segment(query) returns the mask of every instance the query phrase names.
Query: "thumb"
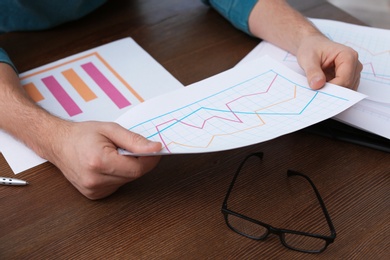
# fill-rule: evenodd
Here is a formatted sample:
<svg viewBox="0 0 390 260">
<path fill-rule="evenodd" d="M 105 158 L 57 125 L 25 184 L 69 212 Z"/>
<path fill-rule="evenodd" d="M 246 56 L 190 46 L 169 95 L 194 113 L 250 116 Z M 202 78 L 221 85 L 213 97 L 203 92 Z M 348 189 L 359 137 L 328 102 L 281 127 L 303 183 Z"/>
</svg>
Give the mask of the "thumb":
<svg viewBox="0 0 390 260">
<path fill-rule="evenodd" d="M 310 57 L 304 57 L 306 58 L 300 60 L 299 63 L 301 67 L 304 71 L 306 75 L 310 88 L 317 90 L 321 88 L 325 85 L 326 81 L 326 77 L 325 74 L 321 68 L 320 64 L 321 64 L 320 60 L 317 58 L 312 56 Z"/>
<path fill-rule="evenodd" d="M 311 89 L 317 90 L 321 88 L 325 85 L 326 81 L 326 77 L 324 73 L 321 68 L 317 66 L 317 67 L 312 66 L 307 68 L 303 67 L 303 69 L 305 72 L 308 82 L 309 85 Z"/>
<path fill-rule="evenodd" d="M 137 153 L 148 153 L 157 152 L 161 150 L 162 144 L 158 142 L 151 141 L 139 134 L 130 131 L 117 124 L 113 124 L 114 129 L 106 132 L 106 135 L 117 147 L 122 148 L 130 152 Z"/>
<path fill-rule="evenodd" d="M 127 142 L 122 144 L 121 148 L 123 148 L 127 150 L 128 151 L 136 153 L 149 153 L 161 151 L 162 145 L 160 142 L 155 142 L 148 139 L 136 133 L 127 130 L 126 129 L 128 138 L 127 137 Z"/>
</svg>

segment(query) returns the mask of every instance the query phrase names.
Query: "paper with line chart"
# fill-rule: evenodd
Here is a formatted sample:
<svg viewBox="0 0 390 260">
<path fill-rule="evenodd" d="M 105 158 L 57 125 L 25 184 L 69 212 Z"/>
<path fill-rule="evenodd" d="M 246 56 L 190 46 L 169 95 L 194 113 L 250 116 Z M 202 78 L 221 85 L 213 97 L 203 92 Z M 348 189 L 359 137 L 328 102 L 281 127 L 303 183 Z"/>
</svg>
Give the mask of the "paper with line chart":
<svg viewBox="0 0 390 260">
<path fill-rule="evenodd" d="M 159 154 L 192 153 L 211 152 L 241 147 L 272 139 L 300 129 L 333 116 L 348 108 L 366 96 L 350 90 L 329 84 L 320 91 L 313 91 L 308 87 L 306 78 L 292 71 L 286 67 L 268 57 L 262 57 L 212 77 L 166 95 L 154 98 L 126 112 L 116 122 L 132 131 L 140 134 L 151 140 L 158 141 L 163 144 L 163 148 Z"/>
<path fill-rule="evenodd" d="M 318 29 L 330 39 L 336 42 L 343 44 L 352 48 L 358 52 L 360 61 L 363 65 L 363 70 L 361 74 L 361 80 L 358 91 L 366 95 L 368 100 L 385 103 L 390 103 L 390 30 L 381 29 L 355 25 L 336 21 L 317 19 L 311 19 Z M 304 72 L 298 64 L 295 56 L 267 42 L 264 42 L 259 45 L 245 58 L 242 61 L 262 55 L 269 55 L 296 71 L 304 75 Z"/>
<path fill-rule="evenodd" d="M 130 38 L 125 38 L 78 54 L 77 54 L 27 72 L 20 74 L 21 85 L 36 103 L 57 116 L 74 121 L 96 120 L 101 121 L 113 121 L 129 109 L 149 98 L 184 87 L 180 83 L 135 42 Z M 17 173 L 37 165 L 45 161 L 24 145 L 5 133 L 0 131 L 0 149 L 13 171 Z"/>
<path fill-rule="evenodd" d="M 359 26 L 336 21 L 316 19 L 310 19 L 323 33 L 333 40 L 351 47 L 359 53 L 359 59 L 363 65 L 363 70 L 361 74 L 361 79 L 358 91 L 367 95 L 368 97 L 350 108 L 334 117 L 335 119 L 351 125 L 358 128 L 368 131 L 390 139 L 390 30 Z M 304 75 L 304 71 L 300 67 L 297 62 L 296 57 L 285 51 L 267 42 L 263 41 L 250 52 L 239 64 L 239 65 L 267 54 L 300 74 Z"/>
</svg>

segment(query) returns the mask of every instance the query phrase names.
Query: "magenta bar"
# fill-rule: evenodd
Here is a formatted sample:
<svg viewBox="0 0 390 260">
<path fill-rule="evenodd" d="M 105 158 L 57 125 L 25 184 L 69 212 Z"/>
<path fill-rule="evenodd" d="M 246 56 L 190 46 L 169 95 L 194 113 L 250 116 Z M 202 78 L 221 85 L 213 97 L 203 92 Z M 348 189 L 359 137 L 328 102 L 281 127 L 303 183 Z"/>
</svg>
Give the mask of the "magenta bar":
<svg viewBox="0 0 390 260">
<path fill-rule="evenodd" d="M 74 116 L 78 114 L 82 113 L 82 111 L 79 107 L 54 77 L 55 76 L 49 76 L 41 79 L 43 82 L 49 90 L 54 96 L 57 100 L 70 116 Z"/>
<path fill-rule="evenodd" d="M 117 106 L 120 109 L 128 106 L 132 104 L 115 88 L 115 87 L 96 67 L 92 62 L 91 62 L 81 65 L 81 66 L 86 72 L 96 83 L 106 94 Z"/>
</svg>

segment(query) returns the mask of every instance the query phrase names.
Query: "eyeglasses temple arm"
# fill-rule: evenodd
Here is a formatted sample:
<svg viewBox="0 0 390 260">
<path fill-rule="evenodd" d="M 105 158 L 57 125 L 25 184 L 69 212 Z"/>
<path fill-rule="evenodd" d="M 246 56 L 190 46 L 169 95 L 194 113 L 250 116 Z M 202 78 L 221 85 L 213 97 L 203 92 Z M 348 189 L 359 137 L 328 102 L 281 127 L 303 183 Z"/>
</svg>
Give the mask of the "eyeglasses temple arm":
<svg viewBox="0 0 390 260">
<path fill-rule="evenodd" d="M 288 170 L 287 173 L 288 176 L 292 176 L 297 175 L 305 178 L 310 184 L 313 189 L 320 204 L 323 212 L 327 221 L 329 227 L 331 232 L 331 235 L 335 237 L 336 236 L 336 232 L 331 219 L 324 202 L 318 190 L 315 185 L 309 177 L 303 174 L 293 170 Z"/>
<path fill-rule="evenodd" d="M 235 182 L 242 168 L 245 163 L 250 157 L 255 156 L 259 157 L 261 159 L 263 158 L 263 154 L 262 152 L 258 152 L 256 153 L 252 153 L 245 157 L 243 161 L 240 164 L 231 182 L 227 192 L 225 198 L 223 202 L 223 207 L 226 208 L 227 208 L 227 202 L 230 195 L 231 191 L 233 188 Z"/>
</svg>

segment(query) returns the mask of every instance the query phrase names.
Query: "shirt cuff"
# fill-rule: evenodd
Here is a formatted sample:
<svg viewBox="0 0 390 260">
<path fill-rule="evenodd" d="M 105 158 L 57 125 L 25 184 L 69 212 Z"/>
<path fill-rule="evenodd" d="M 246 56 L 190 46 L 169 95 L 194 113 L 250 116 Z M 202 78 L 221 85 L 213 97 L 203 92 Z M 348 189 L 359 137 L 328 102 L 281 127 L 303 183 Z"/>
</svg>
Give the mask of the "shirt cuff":
<svg viewBox="0 0 390 260">
<path fill-rule="evenodd" d="M 247 34 L 251 35 L 249 28 L 248 19 L 249 21 L 249 16 L 253 8 L 258 1 L 259 0 L 201 0 L 206 4 L 210 5 L 229 21 L 237 28 L 247 33 Z"/>
<path fill-rule="evenodd" d="M 10 59 L 6 52 L 1 48 L 0 49 L 0 62 L 3 63 L 9 64 L 15 71 L 18 75 L 18 72 L 15 66 Z"/>
</svg>

